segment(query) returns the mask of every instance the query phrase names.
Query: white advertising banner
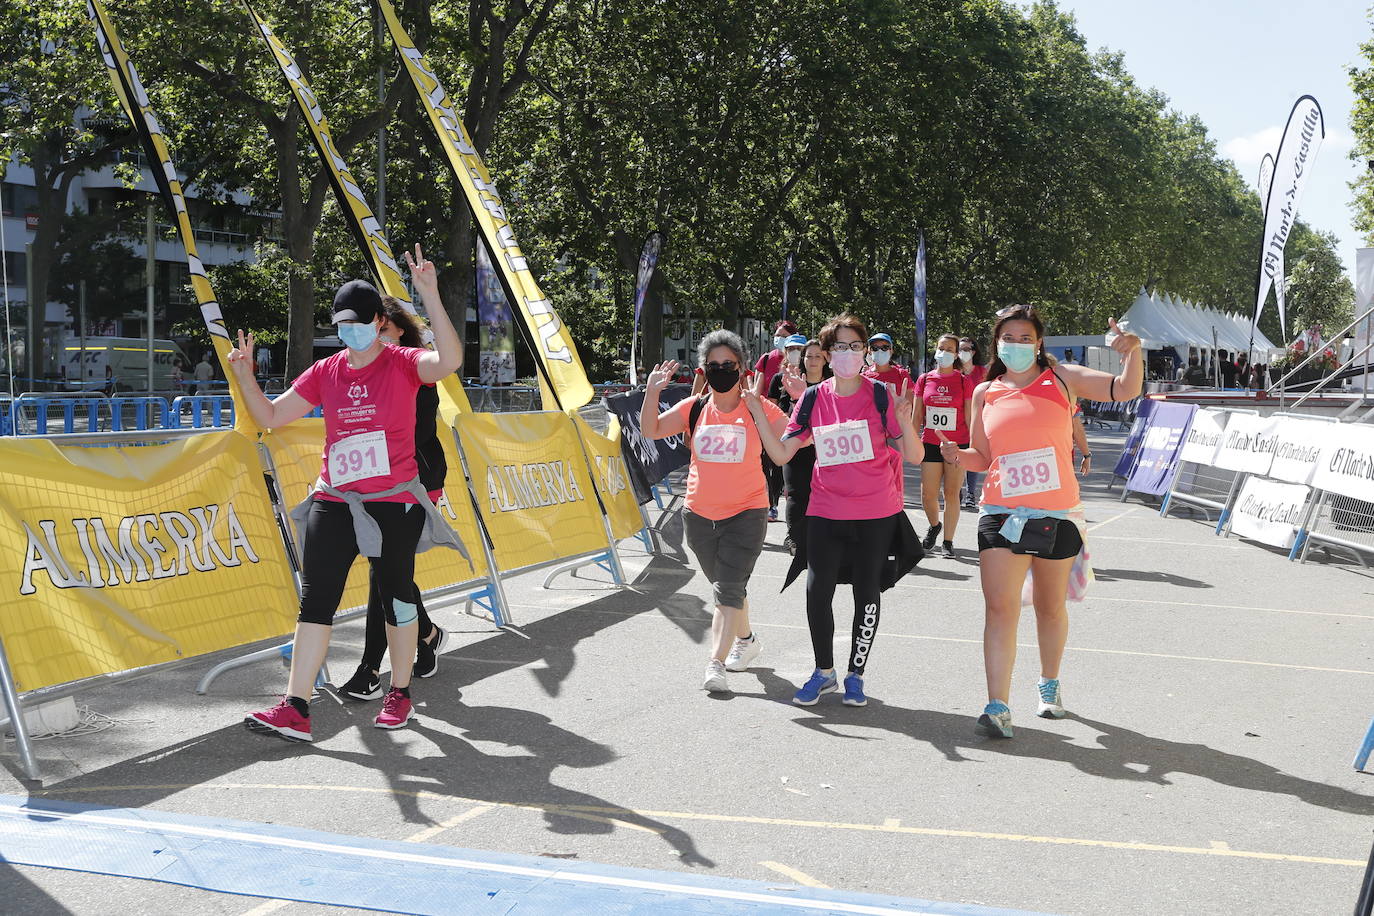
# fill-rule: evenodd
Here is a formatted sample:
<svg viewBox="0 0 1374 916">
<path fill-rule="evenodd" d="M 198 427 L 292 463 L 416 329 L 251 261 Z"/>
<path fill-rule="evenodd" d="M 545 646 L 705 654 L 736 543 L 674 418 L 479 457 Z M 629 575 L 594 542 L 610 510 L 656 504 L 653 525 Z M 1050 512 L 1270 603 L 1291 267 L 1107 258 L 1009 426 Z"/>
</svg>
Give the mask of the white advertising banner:
<svg viewBox="0 0 1374 916">
<path fill-rule="evenodd" d="M 1335 446 L 1342 428 L 1338 423 L 1307 419 L 1287 417 L 1281 419 L 1276 432 L 1273 461 L 1267 476 L 1275 479 L 1297 484 L 1310 484 L 1321 455 L 1326 450 Z"/>
<path fill-rule="evenodd" d="M 1263 480 L 1257 477 L 1248 477 L 1243 484 L 1230 518 L 1230 531 L 1236 535 L 1285 549 L 1292 547 L 1310 491 L 1308 486 Z"/>
<path fill-rule="evenodd" d="M 1374 305 L 1374 248 L 1361 248 L 1356 251 L 1356 296 L 1355 315 L 1362 315 Z M 1353 352 L 1348 355 L 1361 354 L 1355 358 L 1353 365 L 1357 367 L 1374 366 L 1374 347 L 1370 347 L 1371 340 L 1374 340 L 1374 315 L 1357 324 L 1354 329 Z M 1365 380 L 1363 375 L 1351 381 L 1354 387 L 1363 387 Z"/>
<path fill-rule="evenodd" d="M 1333 431 L 1333 440 L 1323 452 L 1317 464 L 1312 483 L 1317 488 L 1374 503 L 1374 427 L 1360 425 L 1342 424 Z"/>
<path fill-rule="evenodd" d="M 1277 153 L 1269 191 L 1263 202 L 1265 224 L 1260 255 L 1259 279 L 1253 321 L 1257 327 L 1270 287 L 1282 278 L 1281 272 L 1286 243 L 1296 221 L 1298 208 L 1315 159 L 1325 135 L 1323 113 L 1317 101 L 1311 95 L 1304 95 L 1294 104 Z M 1286 332 L 1286 316 L 1280 307 L 1280 321 Z"/>
<path fill-rule="evenodd" d="M 1215 409 L 1200 409 L 1195 414 L 1180 452 L 1180 461 L 1208 465 L 1213 465 L 1227 426 L 1229 412 Z"/>
<path fill-rule="evenodd" d="M 1282 417 L 1263 417 L 1253 414 L 1233 413 L 1228 423 L 1214 462 L 1215 467 L 1259 475 L 1268 474 L 1272 460 L 1276 430 Z"/>
</svg>

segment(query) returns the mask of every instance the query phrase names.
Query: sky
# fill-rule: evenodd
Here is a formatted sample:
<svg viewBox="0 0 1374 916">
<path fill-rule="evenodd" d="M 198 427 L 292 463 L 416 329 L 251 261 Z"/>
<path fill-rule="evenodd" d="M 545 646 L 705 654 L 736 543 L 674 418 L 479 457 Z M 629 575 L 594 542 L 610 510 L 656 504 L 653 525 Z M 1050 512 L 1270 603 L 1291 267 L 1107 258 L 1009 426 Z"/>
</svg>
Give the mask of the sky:
<svg viewBox="0 0 1374 916">
<path fill-rule="evenodd" d="M 1316 229 L 1333 232 L 1339 239 L 1339 251 L 1352 280 L 1356 249 L 1374 241 L 1362 239 L 1352 225 L 1352 193 L 1348 185 L 1366 165 L 1347 158 L 1353 147 L 1349 118 L 1355 100 L 1346 75 L 1349 66 L 1361 64 L 1359 44 L 1374 37 L 1368 11 L 1371 0 L 1309 0 L 1305 4 L 1272 0 L 1059 0 L 1060 9 L 1073 14 L 1089 48 L 1123 52 L 1127 69 L 1142 86 L 1156 88 L 1169 97 L 1171 107 L 1187 115 L 1199 115 L 1222 154 L 1233 159 L 1249 186 L 1256 187 L 1260 160 L 1266 152 L 1275 152 L 1292 105 L 1303 93 L 1315 96 L 1324 111 L 1326 134 L 1299 208 L 1299 217 Z"/>
</svg>

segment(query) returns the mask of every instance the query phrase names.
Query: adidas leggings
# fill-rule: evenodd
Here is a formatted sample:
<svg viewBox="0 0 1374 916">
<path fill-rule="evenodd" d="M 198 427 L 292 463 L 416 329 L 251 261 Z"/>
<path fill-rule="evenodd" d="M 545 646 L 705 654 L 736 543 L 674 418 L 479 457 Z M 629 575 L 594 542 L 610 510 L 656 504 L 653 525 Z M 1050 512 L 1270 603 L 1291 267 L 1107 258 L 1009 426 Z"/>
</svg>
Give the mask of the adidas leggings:
<svg viewBox="0 0 1374 916">
<path fill-rule="evenodd" d="M 315 498 L 311 503 L 306 525 L 307 531 L 301 565 L 301 600 L 298 621 L 330 626 L 341 601 L 351 567 L 359 553 L 350 509 L 346 503 Z M 416 550 L 425 520 L 425 512 L 418 505 L 385 501 L 365 502 L 366 512 L 377 522 L 382 534 L 382 556 L 369 559 L 374 584 L 386 624 L 397 625 L 397 611 L 401 611 L 403 624 L 416 619 L 414 573 Z"/>
<path fill-rule="evenodd" d="M 848 670 L 863 675 L 879 623 L 881 598 L 880 577 L 896 527 L 896 515 L 883 518 L 855 520 L 835 520 L 813 516 L 808 518 L 807 553 L 807 617 L 817 669 L 834 668 L 833 646 L 834 628 L 833 598 L 841 575 L 851 580 L 855 607 Z"/>
</svg>

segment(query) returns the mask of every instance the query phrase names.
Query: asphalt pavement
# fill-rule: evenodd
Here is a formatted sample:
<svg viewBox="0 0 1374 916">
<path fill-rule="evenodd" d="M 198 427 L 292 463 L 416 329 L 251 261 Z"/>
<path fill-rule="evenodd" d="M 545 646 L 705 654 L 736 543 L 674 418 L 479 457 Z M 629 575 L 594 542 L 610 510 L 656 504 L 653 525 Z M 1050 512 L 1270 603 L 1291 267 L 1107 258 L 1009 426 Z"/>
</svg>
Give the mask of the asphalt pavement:
<svg viewBox="0 0 1374 916">
<path fill-rule="evenodd" d="M 1024 612 L 1012 701 L 1017 737 L 997 743 L 973 734 L 984 699 L 975 519 L 966 513 L 956 533 L 957 560 L 930 558 L 888 594 L 869 666 L 867 708 L 842 707 L 837 693 L 804 710 L 789 700 L 812 666 L 801 582 L 778 594 L 788 563 L 781 524 L 772 526 L 749 596 L 763 652 L 750 672 L 730 675 L 732 694 L 708 695 L 700 688 L 709 639 L 709 587 L 684 552 L 680 524 L 667 524 L 665 555 L 650 557 L 636 540 L 622 546 L 632 585 L 617 590 L 598 569 L 540 588 L 541 573 L 508 582 L 516 626 L 502 632 L 452 606 L 433 614 L 453 635 L 435 678 L 416 682 L 419 722 L 397 733 L 371 727 L 377 704 L 344 703 L 326 690 L 314 703 L 314 746 L 291 745 L 245 731 L 242 715 L 271 704 L 286 682 L 281 662 L 263 661 L 224 675 L 203 698 L 191 692 L 207 663 L 85 693 L 77 701 L 115 720 L 106 731 L 36 743 L 45 778 L 41 787 L 20 780 L 6 741 L 0 793 L 275 824 L 353 836 L 1063 914 L 1329 914 L 1353 909 L 1371 838 L 1371 779 L 1349 765 L 1374 709 L 1374 574 L 1353 562 L 1290 563 L 1281 552 L 1216 534 L 1202 519 L 1162 518 L 1145 501 L 1106 490 L 1120 432 L 1090 433 L 1099 468 L 1084 484 L 1095 581 L 1085 603 L 1070 605 L 1071 633 L 1062 678 L 1068 720 L 1035 719 L 1036 652 L 1033 612 Z M 19 913 L 314 914 L 326 908 L 24 865 L 0 871 L 0 888 Z M 330 671 L 340 681 L 351 673 L 363 637 L 360 622 L 339 626 Z M 841 588 L 836 634 L 847 643 L 852 605 Z M 916 504 L 915 469 L 909 468 L 908 505 Z"/>
</svg>

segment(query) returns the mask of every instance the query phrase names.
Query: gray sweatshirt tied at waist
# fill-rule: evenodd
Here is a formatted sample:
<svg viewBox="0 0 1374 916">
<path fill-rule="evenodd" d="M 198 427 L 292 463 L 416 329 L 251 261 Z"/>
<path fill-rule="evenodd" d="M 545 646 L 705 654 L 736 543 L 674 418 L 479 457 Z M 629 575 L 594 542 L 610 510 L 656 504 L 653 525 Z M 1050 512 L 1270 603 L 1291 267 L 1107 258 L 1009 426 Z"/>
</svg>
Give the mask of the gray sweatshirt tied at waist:
<svg viewBox="0 0 1374 916">
<path fill-rule="evenodd" d="M 311 501 L 321 492 L 340 499 L 348 505 L 351 513 L 358 547 L 362 555 L 371 558 L 380 556 L 382 548 L 382 537 L 379 525 L 366 511 L 363 503 L 383 499 L 403 493 L 412 493 L 427 517 L 416 549 L 417 553 L 426 551 L 435 546 L 444 546 L 457 550 L 475 571 L 470 556 L 457 533 L 440 513 L 421 485 L 417 477 L 386 490 L 366 494 L 339 490 L 320 481 L 315 481 L 315 489 L 288 513 L 296 529 L 298 554 L 303 557 L 308 515 Z"/>
</svg>

